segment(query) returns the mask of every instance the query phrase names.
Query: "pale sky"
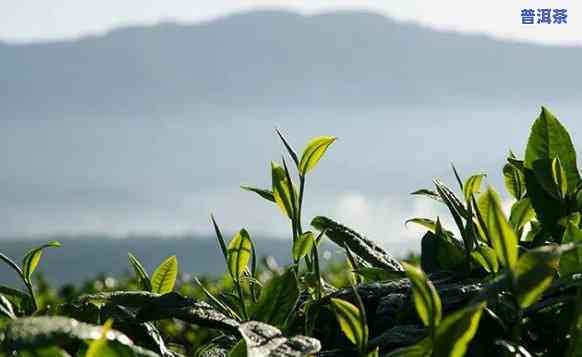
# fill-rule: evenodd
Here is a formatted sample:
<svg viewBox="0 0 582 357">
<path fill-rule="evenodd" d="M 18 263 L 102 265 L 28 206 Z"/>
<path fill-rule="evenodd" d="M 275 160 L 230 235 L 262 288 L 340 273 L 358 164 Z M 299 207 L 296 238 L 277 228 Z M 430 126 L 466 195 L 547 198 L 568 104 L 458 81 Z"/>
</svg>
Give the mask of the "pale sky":
<svg viewBox="0 0 582 357">
<path fill-rule="evenodd" d="M 340 9 L 355 9 L 379 12 L 401 21 L 411 21 L 436 28 L 489 34 L 497 37 L 545 43 L 582 45 L 582 2 L 578 0 L 491 0 L 487 1 L 419 0 L 294 0 L 290 1 L 270 0 L 129 0 L 0 0 L 0 41 L 21 42 L 55 40 L 102 33 L 116 27 L 140 24 L 149 24 L 165 21 L 188 23 L 203 21 L 235 12 L 259 9 L 279 8 L 295 10 L 307 14 L 318 13 Z M 524 8 L 563 8 L 568 10 L 568 25 L 521 25 L 520 11 Z"/>
</svg>

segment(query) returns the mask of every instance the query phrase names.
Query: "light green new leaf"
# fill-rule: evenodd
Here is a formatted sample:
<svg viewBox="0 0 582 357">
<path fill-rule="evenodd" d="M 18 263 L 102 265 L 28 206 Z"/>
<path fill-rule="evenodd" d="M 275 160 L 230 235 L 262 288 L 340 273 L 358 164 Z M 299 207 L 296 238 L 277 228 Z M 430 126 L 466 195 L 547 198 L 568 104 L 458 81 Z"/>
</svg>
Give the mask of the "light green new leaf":
<svg viewBox="0 0 582 357">
<path fill-rule="evenodd" d="M 178 264 L 176 256 L 171 256 L 161 263 L 155 270 L 152 275 L 151 281 L 152 289 L 152 293 L 165 294 L 170 292 L 173 290 L 176 280 L 178 272 Z"/>
<path fill-rule="evenodd" d="M 486 303 L 481 303 L 461 309 L 445 317 L 439 325 L 436 330 L 434 341 L 434 357 L 460 357 L 464 356 L 470 342 L 476 333 L 481 315 Z"/>
<path fill-rule="evenodd" d="M 296 195 L 292 194 L 291 190 L 295 190 L 291 183 L 288 179 L 286 174 L 284 168 L 275 162 L 271 162 L 272 172 L 272 186 L 273 196 L 276 203 L 280 208 L 285 215 L 291 219 L 293 218 L 294 206 L 292 197 L 297 197 Z"/>
<path fill-rule="evenodd" d="M 559 157 L 555 157 L 552 161 L 552 178 L 556 188 L 556 190 L 560 198 L 563 199 L 565 198 L 568 188 L 567 179 L 566 174 L 560 161 Z"/>
<path fill-rule="evenodd" d="M 521 229 L 533 219 L 535 218 L 535 212 L 528 197 L 525 197 L 518 201 L 513 204 L 511 210 L 509 221 L 511 225 L 515 231 L 519 231 Z"/>
<path fill-rule="evenodd" d="M 87 351 L 84 357 L 97 357 L 101 356 L 106 348 L 107 342 L 107 335 L 111 329 L 113 323 L 113 319 L 109 319 L 104 324 L 99 338 L 91 342 Z"/>
<path fill-rule="evenodd" d="M 505 186 L 508 193 L 512 196 L 517 200 L 520 200 L 523 196 L 526 190 L 525 177 L 521 169 L 510 163 L 507 163 L 503 168 L 503 173 Z"/>
<path fill-rule="evenodd" d="M 497 273 L 499 270 L 499 266 L 497 257 L 494 250 L 488 246 L 482 245 L 476 250 L 471 253 L 472 258 L 483 267 L 486 272 L 491 273 Z"/>
<path fill-rule="evenodd" d="M 430 328 L 435 328 L 440 323 L 442 316 L 442 306 L 440 298 L 436 289 L 432 283 L 428 279 L 424 272 L 418 268 L 408 263 L 401 262 L 412 285 L 412 292 L 416 310 L 420 318 L 424 325 Z"/>
<path fill-rule="evenodd" d="M 486 174 L 479 174 L 471 176 L 465 181 L 465 182 L 463 186 L 463 192 L 467 201 L 469 201 L 470 200 L 472 195 L 480 192 L 480 189 L 483 178 L 486 177 Z"/>
<path fill-rule="evenodd" d="M 362 318 L 359 309 L 349 302 L 335 298 L 331 298 L 331 304 L 332 306 L 341 329 L 345 336 L 355 345 L 361 350 L 367 343 L 368 327 L 361 324 Z"/>
<path fill-rule="evenodd" d="M 228 259 L 227 263 L 230 275 L 235 281 L 239 280 L 247 269 L 252 253 L 252 242 L 248 233 L 245 229 L 241 229 L 230 241 L 227 248 L 228 254 Z"/>
<path fill-rule="evenodd" d="M 570 136 L 567 131 L 554 115 L 543 106 L 540 115 L 533 124 L 526 148 L 524 167 L 534 171 L 539 183 L 550 193 L 554 193 L 551 170 L 551 162 L 554 158 L 559 157 L 564 171 L 567 183 L 567 193 L 573 193 L 581 179 L 577 168 L 576 153 L 571 140 Z"/>
<path fill-rule="evenodd" d="M 428 357 L 432 356 L 432 349 L 433 347 L 431 339 L 428 337 L 415 344 L 411 346 L 396 349 L 385 355 L 382 357 Z"/>
<path fill-rule="evenodd" d="M 306 176 L 307 172 L 313 169 L 324 154 L 328 148 L 337 138 L 332 136 L 321 136 L 312 139 L 307 145 L 303 152 L 302 156 L 299 163 L 299 171 L 302 176 Z"/>
<path fill-rule="evenodd" d="M 582 272 L 582 246 L 572 251 L 564 253 L 560 258 L 559 267 L 559 271 L 561 276 L 567 276 L 576 273 Z M 562 239 L 563 244 L 571 243 L 578 244 L 582 244 L 582 232 L 573 222 L 568 222 L 567 226 Z"/>
<path fill-rule="evenodd" d="M 311 253 L 315 244 L 315 237 L 313 233 L 308 231 L 298 237 L 298 239 L 294 242 L 293 247 L 293 257 L 295 261 L 298 261 L 307 255 Z"/>
<path fill-rule="evenodd" d="M 489 238 L 494 249 L 502 265 L 513 271 L 517 262 L 518 253 L 517 246 L 518 241 L 516 234 L 507 220 L 503 212 L 500 197 L 490 186 L 483 195 L 483 200 L 478 204 L 485 206 L 484 212 L 479 208 L 485 222 Z"/>
<path fill-rule="evenodd" d="M 522 308 L 526 308 L 536 301 L 551 284 L 556 275 L 560 256 L 562 249 L 558 246 L 552 246 L 548 245 L 528 251 L 520 256 L 515 273 L 516 285 L 516 296 L 519 303 Z"/>
<path fill-rule="evenodd" d="M 60 242 L 56 241 L 51 241 L 37 248 L 33 249 L 26 253 L 23 259 L 22 268 L 23 274 L 26 280 L 30 281 L 31 277 L 38 265 L 42 256 L 42 253 L 45 248 L 54 247 L 61 247 Z"/>
<path fill-rule="evenodd" d="M 148 274 L 143 266 L 139 260 L 132 253 L 128 253 L 128 258 L 129 262 L 133 269 L 137 277 L 142 290 L 148 291 L 152 291 L 152 287 L 150 279 Z"/>
</svg>

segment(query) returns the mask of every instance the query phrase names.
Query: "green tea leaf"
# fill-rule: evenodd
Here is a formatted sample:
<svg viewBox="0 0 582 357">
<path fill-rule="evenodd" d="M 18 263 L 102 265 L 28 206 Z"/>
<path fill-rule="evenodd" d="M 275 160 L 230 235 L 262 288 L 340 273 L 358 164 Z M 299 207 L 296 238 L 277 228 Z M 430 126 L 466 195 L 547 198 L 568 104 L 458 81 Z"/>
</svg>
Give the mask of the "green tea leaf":
<svg viewBox="0 0 582 357">
<path fill-rule="evenodd" d="M 490 186 L 483 195 L 483 200 L 480 205 L 486 206 L 484 218 L 488 235 L 496 254 L 503 266 L 507 267 L 512 270 L 516 267 L 517 257 L 518 253 L 517 248 L 517 237 L 515 233 L 506 218 L 503 212 L 500 197 Z M 484 214 L 482 210 L 480 214 Z"/>
<path fill-rule="evenodd" d="M 438 193 L 428 189 L 421 189 L 411 193 L 411 195 L 416 195 L 428 197 L 432 199 L 437 201 L 442 202 L 442 200 Z"/>
<path fill-rule="evenodd" d="M 512 196 L 517 200 L 522 199 L 526 191 L 525 177 L 521 169 L 510 163 L 507 163 L 503 168 L 503 173 L 505 186 L 508 193 Z"/>
<path fill-rule="evenodd" d="M 416 310 L 420 318 L 424 325 L 430 328 L 436 328 L 440 323 L 442 316 L 442 306 L 440 298 L 436 289 L 432 283 L 428 279 L 424 272 L 416 267 L 403 261 L 402 264 L 411 283 L 412 287 L 412 292 Z"/>
<path fill-rule="evenodd" d="M 434 339 L 434 353 L 435 357 L 460 357 L 464 356 L 470 342 L 473 338 L 477 330 L 482 312 L 486 304 L 482 303 L 461 309 L 445 317 L 437 327 Z"/>
<path fill-rule="evenodd" d="M 570 332 L 570 340 L 564 357 L 580 357 L 582 350 L 582 287 L 579 287 L 577 293 L 576 300 L 575 312 L 571 323 Z"/>
<path fill-rule="evenodd" d="M 219 227 L 213 215 L 211 215 L 211 222 L 212 222 L 216 237 L 222 252 L 225 262 L 226 263 L 228 259 L 228 254 L 226 245 L 223 237 Z"/>
<path fill-rule="evenodd" d="M 42 348 L 38 348 L 33 350 L 21 351 L 19 352 L 18 357 L 70 357 L 72 356 L 65 351 L 57 347 L 46 347 Z M 111 356 L 106 356 L 109 357 Z M 116 357 L 118 356 L 113 356 Z"/>
<path fill-rule="evenodd" d="M 163 295 L 154 294 L 147 303 L 142 303 L 138 305 L 135 320 L 139 322 L 145 322 L 170 319 L 176 319 L 203 327 L 217 329 L 232 333 L 238 329 L 239 322 L 215 309 L 206 302 L 183 296 L 175 292 L 171 292 Z"/>
<path fill-rule="evenodd" d="M 425 218 L 415 217 L 417 218 L 412 218 L 407 220 L 404 225 L 408 225 L 410 223 L 414 223 L 418 225 L 422 226 L 428 229 L 431 233 L 436 233 L 437 223 L 437 222 L 431 219 Z M 445 234 L 452 237 L 453 233 L 452 232 L 447 230 L 443 230 Z"/>
<path fill-rule="evenodd" d="M 475 251 L 471 252 L 471 255 L 475 261 L 479 263 L 484 269 L 487 273 L 497 273 L 499 270 L 499 266 L 497 257 L 494 250 L 487 246 L 483 245 L 478 248 Z"/>
<path fill-rule="evenodd" d="M 59 247 L 62 245 L 57 241 L 49 241 L 48 243 L 41 246 L 37 248 L 33 249 L 26 253 L 23 259 L 22 268 L 23 274 L 26 279 L 30 281 L 31 276 L 35 270 L 39 263 L 42 255 L 43 249 L 51 247 Z"/>
<path fill-rule="evenodd" d="M 313 169 L 325 153 L 328 148 L 337 138 L 332 136 L 321 136 L 312 139 L 307 145 L 303 152 L 302 156 L 299 163 L 299 171 L 302 176 L 305 176 L 309 171 Z"/>
<path fill-rule="evenodd" d="M 289 154 L 292 159 L 297 167 L 299 167 L 299 160 L 297 154 L 278 129 L 276 129 L 276 132 L 279 137 L 283 143 Z"/>
<path fill-rule="evenodd" d="M 561 276 L 567 276 L 576 273 L 582 272 L 582 247 L 580 247 L 571 252 L 567 252 L 562 255 L 560 259 L 559 266 L 559 271 Z M 573 222 L 568 222 L 567 227 L 565 231 L 562 239 L 562 243 L 565 244 L 569 243 L 580 244 L 582 243 L 582 232 Z"/>
<path fill-rule="evenodd" d="M 11 319 L 16 319 L 16 317 L 12 304 L 4 295 L 0 294 L 0 314 L 1 314 Z"/>
<path fill-rule="evenodd" d="M 442 271 L 455 271 L 462 267 L 465 261 L 465 255 L 462 243 L 461 243 L 454 238 L 441 234 L 436 234 L 428 231 L 423 237 L 421 241 L 421 266 L 424 271 L 430 273 Z"/>
<path fill-rule="evenodd" d="M 283 167 L 274 162 L 271 163 L 272 171 L 272 186 L 273 196 L 275 201 L 285 215 L 291 219 L 293 218 L 294 214 L 294 206 L 292 190 L 295 190 L 291 183 L 288 179 L 285 171 Z"/>
<path fill-rule="evenodd" d="M 368 327 L 361 324 L 362 318 L 360 315 L 360 310 L 355 306 L 347 301 L 335 298 L 331 298 L 331 304 L 341 329 L 345 336 L 356 346 L 360 349 L 367 344 L 366 337 L 368 334 Z"/>
<path fill-rule="evenodd" d="M 483 178 L 486 177 L 486 174 L 479 174 L 471 176 L 465 181 L 465 182 L 463 186 L 463 192 L 467 201 L 469 201 L 470 200 L 472 195 L 480 192 L 480 189 Z"/>
<path fill-rule="evenodd" d="M 293 247 L 293 257 L 295 261 L 298 261 L 307 255 L 310 254 L 315 244 L 315 237 L 313 233 L 308 231 L 298 237 L 298 239 L 294 242 Z"/>
<path fill-rule="evenodd" d="M 417 343 L 411 346 L 395 349 L 382 357 L 428 357 L 432 356 L 432 342 L 430 338 L 425 338 Z"/>
<path fill-rule="evenodd" d="M 230 241 L 227 248 L 228 254 L 228 263 L 227 263 L 230 275 L 235 281 L 239 280 L 247 269 L 251 257 L 252 247 L 251 239 L 248 233 L 245 229 L 241 229 Z"/>
<path fill-rule="evenodd" d="M 150 279 L 148 274 L 145 269 L 141 263 L 132 253 L 128 253 L 128 259 L 130 264 L 134 270 L 137 277 L 142 290 L 148 291 L 152 291 L 152 287 Z"/>
<path fill-rule="evenodd" d="M 550 192 L 553 185 L 551 178 L 551 162 L 554 158 L 559 157 L 564 170 L 567 183 L 567 193 L 574 192 L 580 180 L 580 176 L 577 168 L 576 153 L 571 140 L 570 136 L 567 131 L 554 115 L 543 106 L 540 115 L 533 124 L 527 145 L 525 154 L 524 167 L 534 171 L 537 178 L 540 184 Z"/>
<path fill-rule="evenodd" d="M 63 346 L 73 342 L 78 342 L 88 340 L 92 341 L 101 337 L 103 328 L 102 326 L 97 326 L 77 321 L 69 318 L 53 316 L 44 316 L 42 317 L 30 317 L 13 320 L 6 325 L 4 329 L 4 334 L 3 349 L 20 351 L 23 350 L 29 350 L 47 346 Z M 114 330 L 110 330 L 105 336 L 109 342 L 123 352 L 125 356 L 146 357 L 160 357 L 155 353 L 135 345 L 132 342 L 126 335 Z"/>
<path fill-rule="evenodd" d="M 274 277 L 265 288 L 262 289 L 260 298 L 254 309 L 253 320 L 261 321 L 281 328 L 285 327 L 285 323 L 290 315 L 294 310 L 296 304 L 299 297 L 299 290 L 293 269 L 289 268 L 284 274 Z"/>
<path fill-rule="evenodd" d="M 274 202 L 275 202 L 275 200 L 273 192 L 269 190 L 257 188 L 246 186 L 241 186 L 242 189 L 248 191 L 253 192 L 257 194 L 261 197 L 269 201 Z"/>
<path fill-rule="evenodd" d="M 525 197 L 518 201 L 513 204 L 511 210 L 509 221 L 512 227 L 515 231 L 519 231 L 521 229 L 533 219 L 535 218 L 535 211 L 534 211 L 529 198 Z"/>
<path fill-rule="evenodd" d="M 516 296 L 521 307 L 526 308 L 536 301 L 551 284 L 555 275 L 556 275 L 560 256 L 562 252 L 559 247 L 550 245 L 530 250 L 520 256 L 515 272 L 516 286 Z"/>
<path fill-rule="evenodd" d="M 176 280 L 178 272 L 178 264 L 176 256 L 171 256 L 161 263 L 155 270 L 152 275 L 151 282 L 152 288 L 152 292 L 162 294 L 168 293 L 172 291 L 174 287 Z"/>
<path fill-rule="evenodd" d="M 555 157 L 552 161 L 552 178 L 556 188 L 558 195 L 561 199 L 565 198 L 567 193 L 568 187 L 566 174 L 560 161 L 559 157 Z"/>
</svg>

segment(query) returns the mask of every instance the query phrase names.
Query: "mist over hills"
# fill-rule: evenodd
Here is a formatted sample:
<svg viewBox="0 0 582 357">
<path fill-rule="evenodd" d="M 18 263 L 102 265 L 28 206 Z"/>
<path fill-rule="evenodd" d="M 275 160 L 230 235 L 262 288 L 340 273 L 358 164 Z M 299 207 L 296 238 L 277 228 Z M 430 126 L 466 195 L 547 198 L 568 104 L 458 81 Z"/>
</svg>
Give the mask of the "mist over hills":
<svg viewBox="0 0 582 357">
<path fill-rule="evenodd" d="M 35 119 L 76 115 L 84 115 L 96 118 L 108 115 L 127 115 L 138 116 L 236 111 L 239 107 L 262 109 L 268 108 L 309 110 L 331 108 L 335 110 L 367 108 L 388 108 L 438 104 L 444 101 L 454 101 L 469 105 L 488 100 L 514 103 L 530 101 L 545 102 L 559 98 L 564 101 L 579 99 L 582 92 L 577 64 L 582 63 L 582 48 L 550 47 L 499 41 L 481 36 L 435 31 L 412 24 L 399 23 L 380 15 L 362 12 L 341 12 L 310 16 L 280 11 L 262 11 L 237 14 L 202 24 L 184 25 L 167 23 L 149 27 L 135 27 L 116 30 L 105 35 L 72 41 L 22 45 L 1 45 L 0 100 L 4 118 Z"/>
<path fill-rule="evenodd" d="M 270 187 L 269 160 L 280 160 L 283 149 L 272 129 L 280 127 L 297 150 L 315 135 L 334 135 L 340 137 L 310 177 L 306 191 L 305 223 L 316 215 L 327 215 L 355 228 L 397 254 L 418 248 L 422 230 L 403 226 L 407 218 L 446 216 L 434 203 L 409 197 L 410 191 L 429 186 L 434 176 L 454 185 L 449 164 L 453 161 L 463 176 L 487 171 L 487 181 L 503 191 L 501 171 L 508 149 L 522 154 L 530 126 L 541 105 L 547 105 L 570 130 L 575 144 L 582 135 L 582 71 L 582 48 L 547 46 L 501 41 L 481 36 L 437 31 L 363 12 L 341 12 L 310 16 L 280 11 L 262 11 L 233 15 L 205 23 L 188 25 L 166 24 L 118 29 L 104 35 L 69 41 L 18 45 L 0 44 L 0 238 L 0 250 L 16 252 L 35 245 L 24 238 L 61 235 L 77 237 L 59 251 L 60 267 L 73 266 L 76 258 L 91 259 L 90 251 L 100 251 L 115 273 L 126 252 L 140 246 L 136 241 L 88 239 L 87 235 L 152 237 L 188 234 L 203 245 L 212 230 L 207 216 L 213 211 L 224 230 L 233 232 L 245 226 L 253 237 L 289 238 L 288 220 L 272 205 L 238 188 L 240 184 Z M 182 241 L 144 239 L 144 259 L 162 259 L 151 252 L 177 253 L 189 249 Z M 204 262 L 189 271 L 212 271 L 214 262 L 188 255 L 183 259 Z M 270 244 L 282 256 L 289 254 L 287 245 Z M 211 248 L 191 249 L 191 254 L 214 251 L 214 241 Z"/>
</svg>

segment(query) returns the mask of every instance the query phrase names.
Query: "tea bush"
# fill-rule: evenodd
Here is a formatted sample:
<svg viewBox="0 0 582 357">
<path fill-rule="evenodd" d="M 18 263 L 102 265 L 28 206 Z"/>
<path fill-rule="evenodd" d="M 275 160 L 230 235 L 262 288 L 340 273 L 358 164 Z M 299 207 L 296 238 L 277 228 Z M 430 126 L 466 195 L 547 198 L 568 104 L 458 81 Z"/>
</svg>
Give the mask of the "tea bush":
<svg viewBox="0 0 582 357">
<path fill-rule="evenodd" d="M 289 158 L 271 164 L 272 187 L 266 189 L 242 186 L 274 205 L 288 218 L 293 247 L 290 253 L 294 263 L 282 269 L 269 259 L 260 264 L 256 245 L 245 228 L 226 241 L 215 218 L 211 218 L 226 271 L 224 280 L 180 280 L 177 257 L 166 258 L 153 272 L 148 272 L 131 252 L 127 257 L 136 277 L 120 283 L 105 277 L 91 282 L 79 291 L 69 287 L 56 294 L 40 280 L 34 287 L 32 277 L 46 249 L 61 246 L 55 241 L 29 251 L 19 264 L 1 253 L 0 257 L 22 280 L 25 290 L 0 285 L 0 355 L 5 356 L 233 356 L 493 356 L 582 356 L 582 235 L 580 218 L 582 210 L 582 182 L 577 166 L 576 153 L 566 128 L 544 107 L 532 127 L 523 160 L 511 152 L 501 173 L 513 204 L 507 216 L 499 194 L 493 187 L 482 188 L 485 174 L 475 174 L 463 180 L 453 166 L 459 193 L 436 178 L 433 189 L 422 189 L 413 193 L 438 201 L 447 208 L 456 227 L 444 227 L 439 218 L 414 217 L 407 222 L 424 226 L 428 232 L 421 239 L 421 258 L 399 261 L 371 240 L 328 217 L 313 217 L 308 231 L 302 217 L 306 183 L 316 166 L 336 139 L 327 135 L 311 140 L 299 156 L 281 133 L 277 131 Z M 318 247 L 327 238 L 346 252 L 346 264 L 321 268 Z"/>
</svg>

